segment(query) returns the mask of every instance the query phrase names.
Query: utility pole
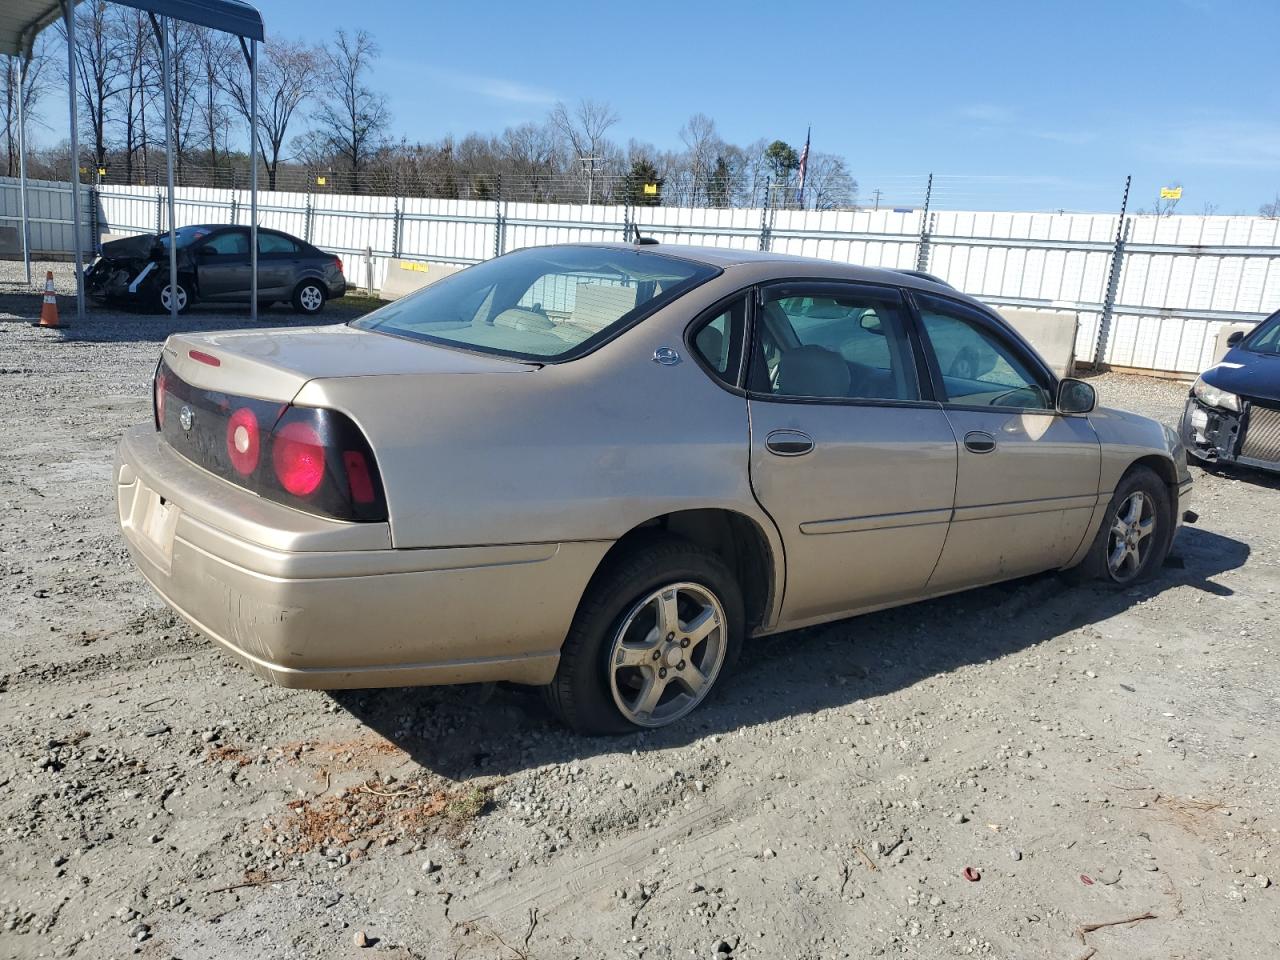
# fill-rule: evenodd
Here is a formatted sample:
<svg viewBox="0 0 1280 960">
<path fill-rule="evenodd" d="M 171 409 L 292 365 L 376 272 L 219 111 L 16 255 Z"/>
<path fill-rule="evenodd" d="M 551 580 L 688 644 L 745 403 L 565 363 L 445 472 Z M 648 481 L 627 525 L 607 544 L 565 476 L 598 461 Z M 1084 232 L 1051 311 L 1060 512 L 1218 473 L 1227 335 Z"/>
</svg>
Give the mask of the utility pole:
<svg viewBox="0 0 1280 960">
<path fill-rule="evenodd" d="M 581 164 L 588 177 L 588 189 L 587 204 L 591 205 L 593 201 L 594 189 L 594 177 L 596 165 L 603 158 L 595 156 L 586 156 L 578 158 Z"/>
<path fill-rule="evenodd" d="M 873 191 L 874 205 L 874 210 L 878 212 L 881 196 L 882 198 L 882 190 L 878 188 Z"/>
</svg>

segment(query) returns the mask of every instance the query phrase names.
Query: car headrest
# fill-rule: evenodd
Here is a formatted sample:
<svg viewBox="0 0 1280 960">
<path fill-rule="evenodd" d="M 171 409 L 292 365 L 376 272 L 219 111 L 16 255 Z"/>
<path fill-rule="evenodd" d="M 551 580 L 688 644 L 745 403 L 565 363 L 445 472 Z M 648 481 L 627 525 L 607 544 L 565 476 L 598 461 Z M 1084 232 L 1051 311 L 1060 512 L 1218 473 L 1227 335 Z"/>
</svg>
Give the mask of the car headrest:
<svg viewBox="0 0 1280 960">
<path fill-rule="evenodd" d="M 804 345 L 783 353 L 778 368 L 776 385 L 778 393 L 793 396 L 826 397 L 847 397 L 851 384 L 851 376 L 849 368 L 842 356 L 834 351 L 815 345 Z"/>
<path fill-rule="evenodd" d="M 552 328 L 555 324 L 546 316 L 538 312 L 517 307 L 504 310 L 493 319 L 493 326 L 507 327 L 522 331 L 539 330 L 546 330 Z"/>
</svg>

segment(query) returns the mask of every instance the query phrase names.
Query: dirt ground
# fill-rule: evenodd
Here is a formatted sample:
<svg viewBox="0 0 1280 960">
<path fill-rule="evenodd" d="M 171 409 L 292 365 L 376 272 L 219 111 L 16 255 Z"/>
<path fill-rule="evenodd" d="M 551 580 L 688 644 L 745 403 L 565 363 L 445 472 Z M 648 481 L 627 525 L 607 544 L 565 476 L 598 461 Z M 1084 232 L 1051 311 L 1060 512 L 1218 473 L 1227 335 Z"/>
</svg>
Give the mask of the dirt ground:
<svg viewBox="0 0 1280 960">
<path fill-rule="evenodd" d="M 335 693 L 279 690 L 253 677 L 172 616 L 130 565 L 116 527 L 110 478 L 113 445 L 124 428 L 149 418 L 148 384 L 169 319 L 103 312 L 61 334 L 29 327 L 36 301 L 0 281 L 0 876 L 0 957 L 278 958 L 820 958 L 890 956 L 1135 960 L 1275 958 L 1280 947 L 1280 686 L 1276 668 L 1280 482 L 1257 474 L 1195 474 L 1198 523 L 1179 534 L 1174 561 L 1151 586 L 1116 594 L 1043 576 L 753 643 L 719 694 L 678 729 L 613 739 L 581 739 L 554 725 L 534 692 L 513 687 Z M 1103 401 L 1175 422 L 1186 385 L 1109 374 L 1095 379 Z M 247 326 L 247 315 L 192 311 L 183 328 Z M 333 304 L 335 322 L 360 307 Z M 296 322 L 277 307 L 268 322 Z"/>
</svg>

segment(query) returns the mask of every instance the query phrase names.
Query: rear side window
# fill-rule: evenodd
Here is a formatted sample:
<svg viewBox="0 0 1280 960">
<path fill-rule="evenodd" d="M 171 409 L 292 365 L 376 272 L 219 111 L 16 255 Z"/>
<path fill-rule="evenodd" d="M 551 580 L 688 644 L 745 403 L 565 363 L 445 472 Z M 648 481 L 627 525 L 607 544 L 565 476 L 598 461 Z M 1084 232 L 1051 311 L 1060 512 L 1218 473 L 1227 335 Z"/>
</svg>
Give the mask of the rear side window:
<svg viewBox="0 0 1280 960">
<path fill-rule="evenodd" d="M 746 300 L 745 296 L 736 299 L 732 304 L 725 306 L 702 324 L 693 335 L 692 341 L 694 350 L 718 379 L 730 386 L 737 386 L 741 360 L 741 353 L 745 330 Z"/>
<path fill-rule="evenodd" d="M 258 235 L 258 248 L 260 254 L 292 254 L 298 252 L 298 246 L 290 239 L 280 235 L 260 231 Z"/>
<path fill-rule="evenodd" d="M 753 392 L 781 397 L 911 401 L 920 399 L 914 352 L 906 329 L 905 312 L 900 294 L 895 289 L 852 285 L 793 286 L 767 291 L 757 320 L 751 379 Z"/>
</svg>

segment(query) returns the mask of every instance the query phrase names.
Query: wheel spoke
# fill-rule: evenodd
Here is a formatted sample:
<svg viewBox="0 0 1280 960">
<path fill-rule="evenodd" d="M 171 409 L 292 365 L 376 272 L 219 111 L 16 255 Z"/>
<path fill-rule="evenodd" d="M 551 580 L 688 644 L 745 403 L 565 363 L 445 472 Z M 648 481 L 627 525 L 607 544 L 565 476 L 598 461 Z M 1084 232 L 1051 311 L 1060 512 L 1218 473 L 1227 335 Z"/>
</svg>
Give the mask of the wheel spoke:
<svg viewBox="0 0 1280 960">
<path fill-rule="evenodd" d="M 656 670 L 650 669 L 645 671 L 645 679 L 641 691 L 637 698 L 633 709 L 636 714 L 645 717 L 651 715 L 657 706 L 666 687 L 667 683 L 666 679 L 659 677 Z"/>
<path fill-rule="evenodd" d="M 719 625 L 718 618 L 714 609 L 708 606 L 697 616 L 688 622 L 683 630 L 690 640 L 689 652 L 709 636 Z"/>
<path fill-rule="evenodd" d="M 677 678 L 686 689 L 689 694 L 696 697 L 701 692 L 707 681 L 702 671 L 691 662 L 687 662 L 685 667 L 676 674 Z"/>
<path fill-rule="evenodd" d="M 1144 521 L 1139 522 L 1137 529 L 1139 540 L 1145 539 L 1153 533 L 1155 529 L 1155 519 L 1152 517 Z"/>
<path fill-rule="evenodd" d="M 614 667 L 646 667 L 654 662 L 653 652 L 657 649 L 656 644 L 647 643 L 645 644 L 623 644 L 617 650 L 614 657 Z"/>
<path fill-rule="evenodd" d="M 1144 494 L 1139 491 L 1133 494 L 1127 499 L 1125 509 L 1125 522 L 1131 525 L 1135 524 L 1141 517 L 1143 507 L 1145 499 Z"/>
<path fill-rule="evenodd" d="M 1112 549 L 1109 556 L 1109 567 L 1114 572 L 1118 573 L 1128 552 L 1127 545 L 1123 539 L 1118 539 Z"/>
<path fill-rule="evenodd" d="M 1128 531 L 1128 526 L 1121 517 L 1117 516 L 1112 528 L 1112 533 L 1118 540 L 1123 541 Z"/>
<path fill-rule="evenodd" d="M 670 589 L 662 592 L 657 599 L 658 609 L 658 628 L 661 635 L 665 637 L 680 630 L 680 624 L 678 612 L 678 590 Z"/>
</svg>

